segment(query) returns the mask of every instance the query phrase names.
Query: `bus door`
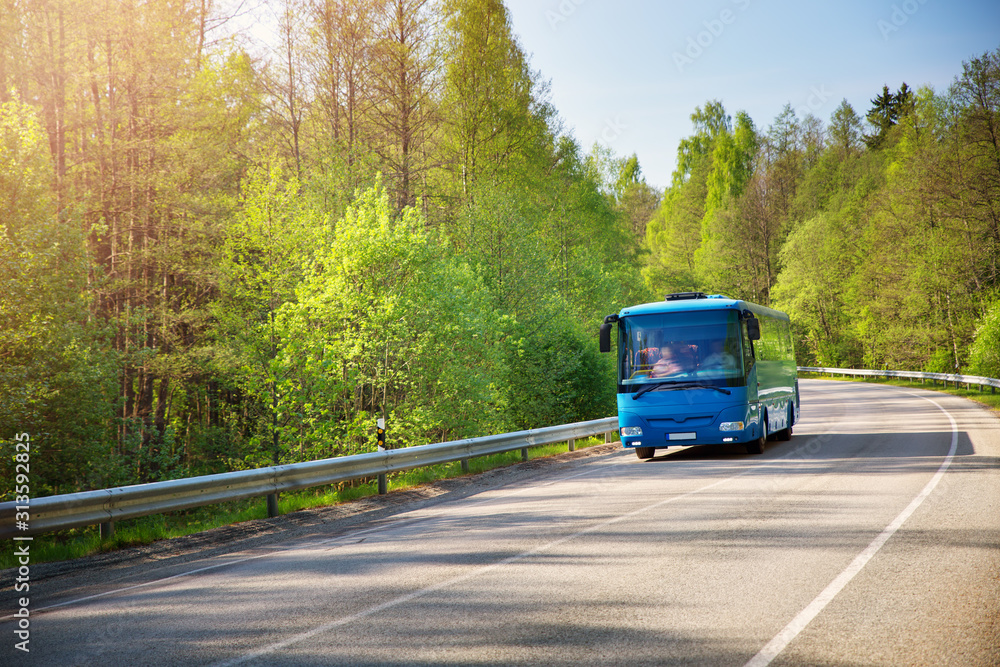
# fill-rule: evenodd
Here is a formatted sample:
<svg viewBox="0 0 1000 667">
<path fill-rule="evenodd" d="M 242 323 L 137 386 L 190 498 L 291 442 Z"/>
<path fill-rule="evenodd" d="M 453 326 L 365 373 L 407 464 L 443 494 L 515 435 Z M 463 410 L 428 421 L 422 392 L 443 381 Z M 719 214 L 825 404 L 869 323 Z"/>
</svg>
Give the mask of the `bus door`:
<svg viewBox="0 0 1000 667">
<path fill-rule="evenodd" d="M 759 403 L 759 384 L 757 373 L 756 355 L 754 348 L 754 341 L 760 338 L 759 321 L 746 311 L 744 311 L 740 328 L 742 340 L 743 365 L 746 381 L 748 402 L 752 405 Z"/>
</svg>

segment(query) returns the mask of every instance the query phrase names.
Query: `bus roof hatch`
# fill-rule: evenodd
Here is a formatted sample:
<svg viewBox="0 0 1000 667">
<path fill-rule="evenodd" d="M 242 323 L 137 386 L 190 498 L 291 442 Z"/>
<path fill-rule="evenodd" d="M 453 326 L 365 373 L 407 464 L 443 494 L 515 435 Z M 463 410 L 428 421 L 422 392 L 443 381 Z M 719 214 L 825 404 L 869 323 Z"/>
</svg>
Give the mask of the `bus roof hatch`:
<svg viewBox="0 0 1000 667">
<path fill-rule="evenodd" d="M 682 292 L 678 293 L 666 294 L 664 301 L 675 301 L 697 299 L 704 299 L 709 297 L 703 292 Z"/>
</svg>

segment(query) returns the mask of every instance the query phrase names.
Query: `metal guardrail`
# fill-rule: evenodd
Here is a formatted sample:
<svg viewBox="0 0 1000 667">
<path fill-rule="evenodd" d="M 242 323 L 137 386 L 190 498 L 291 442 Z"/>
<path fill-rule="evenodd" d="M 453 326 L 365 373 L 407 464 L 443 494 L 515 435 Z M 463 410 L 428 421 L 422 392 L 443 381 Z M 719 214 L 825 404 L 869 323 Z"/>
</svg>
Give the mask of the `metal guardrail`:
<svg viewBox="0 0 1000 667">
<path fill-rule="evenodd" d="M 612 418 L 504 434 L 250 470 L 30 499 L 25 529 L 19 526 L 17 502 L 0 502 L 0 538 L 35 535 L 53 531 L 99 524 L 112 526 L 115 521 L 254 497 L 274 497 L 277 493 L 302 489 L 455 461 L 466 461 L 470 458 L 589 437 L 618 430 L 618 419 Z M 798 372 L 865 377 L 907 378 L 959 384 L 989 386 L 994 391 L 1000 387 L 1000 379 L 961 375 L 904 371 L 798 367 Z"/>
<path fill-rule="evenodd" d="M 280 492 L 303 489 L 432 465 L 522 449 L 525 457 L 527 447 L 569 441 L 590 437 L 618 430 L 618 417 L 483 437 L 250 470 L 30 499 L 27 521 L 17 521 L 17 502 L 0 502 L 0 538 L 35 535 L 52 531 L 99 524 L 106 525 L 116 521 L 253 497 L 272 496 Z"/>
<path fill-rule="evenodd" d="M 830 368 L 805 367 L 798 367 L 799 372 L 862 377 L 880 377 L 929 380 L 936 382 L 953 383 L 957 386 L 964 384 L 968 386 L 975 385 L 991 387 L 991 391 L 995 393 L 996 388 L 1000 388 L 1000 379 L 965 375 L 908 371 L 880 370 Z"/>
</svg>

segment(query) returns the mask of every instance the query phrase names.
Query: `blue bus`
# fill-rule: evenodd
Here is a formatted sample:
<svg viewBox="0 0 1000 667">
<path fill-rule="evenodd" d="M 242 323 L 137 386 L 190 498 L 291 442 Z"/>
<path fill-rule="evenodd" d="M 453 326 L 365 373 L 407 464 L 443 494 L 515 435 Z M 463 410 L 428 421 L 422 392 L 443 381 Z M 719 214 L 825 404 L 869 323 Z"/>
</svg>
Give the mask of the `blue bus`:
<svg viewBox="0 0 1000 667">
<path fill-rule="evenodd" d="M 789 440 L 799 415 L 799 396 L 796 364 L 787 314 L 741 300 L 695 292 L 668 294 L 663 302 L 632 306 L 605 318 L 600 330 L 600 351 L 612 352 L 612 330 L 617 323 L 617 404 L 622 446 L 634 448 L 639 459 L 653 458 L 656 449 L 688 445 L 743 443 L 748 453 L 763 453 L 767 439 Z"/>
</svg>

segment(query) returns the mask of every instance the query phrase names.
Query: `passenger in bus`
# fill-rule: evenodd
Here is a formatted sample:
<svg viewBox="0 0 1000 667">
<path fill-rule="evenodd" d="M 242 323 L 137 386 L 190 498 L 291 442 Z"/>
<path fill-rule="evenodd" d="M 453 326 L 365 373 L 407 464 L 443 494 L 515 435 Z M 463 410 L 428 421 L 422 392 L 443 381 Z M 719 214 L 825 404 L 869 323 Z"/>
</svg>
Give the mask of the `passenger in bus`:
<svg viewBox="0 0 1000 667">
<path fill-rule="evenodd" d="M 725 349 L 725 341 L 722 339 L 714 339 L 709 344 L 709 355 L 700 363 L 700 368 L 708 370 L 728 370 L 736 368 L 736 361 L 734 356 L 728 353 Z"/>
<path fill-rule="evenodd" d="M 637 372 L 644 372 L 648 373 L 660 358 L 660 349 L 655 347 L 639 349 L 636 353 L 635 367 Z"/>
<path fill-rule="evenodd" d="M 649 376 L 651 378 L 665 377 L 689 372 L 693 370 L 695 365 L 693 357 L 688 353 L 690 349 L 688 346 L 680 346 L 675 344 L 671 344 L 660 348 L 660 359 L 654 364 Z"/>
</svg>

